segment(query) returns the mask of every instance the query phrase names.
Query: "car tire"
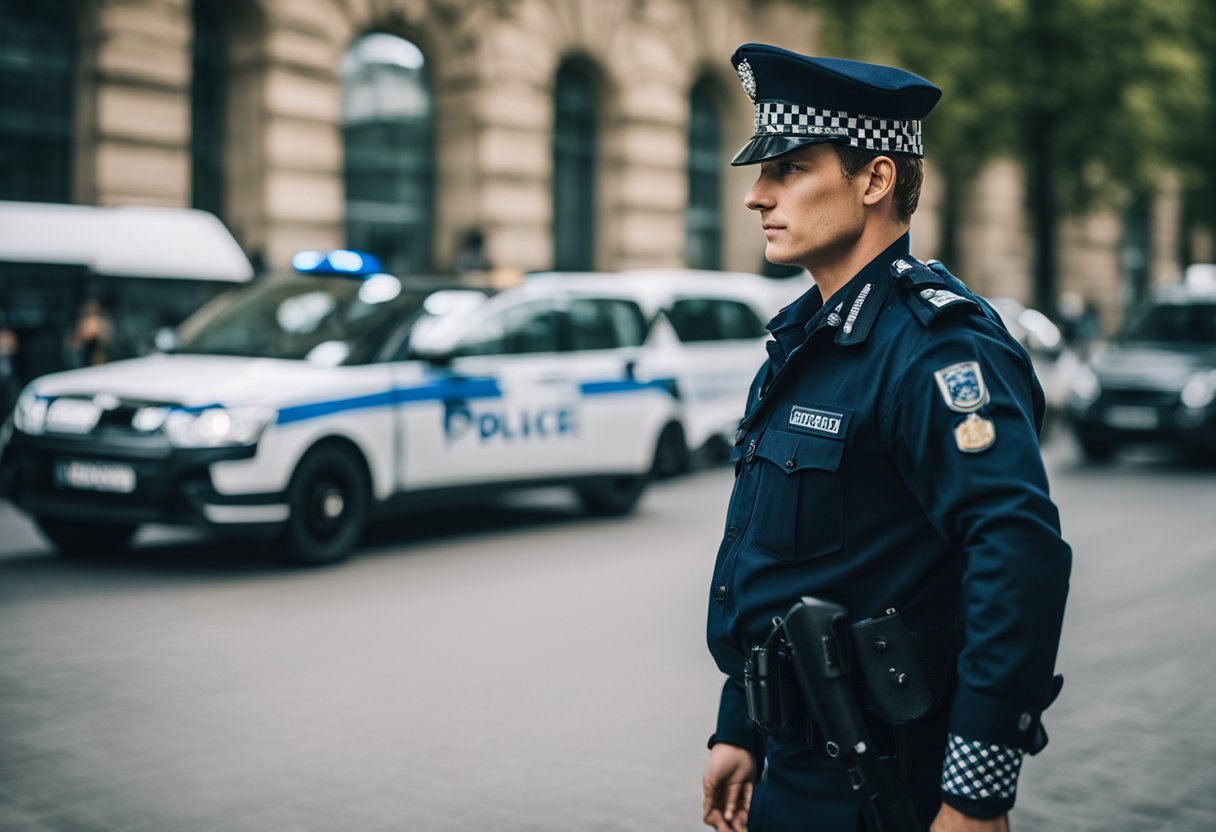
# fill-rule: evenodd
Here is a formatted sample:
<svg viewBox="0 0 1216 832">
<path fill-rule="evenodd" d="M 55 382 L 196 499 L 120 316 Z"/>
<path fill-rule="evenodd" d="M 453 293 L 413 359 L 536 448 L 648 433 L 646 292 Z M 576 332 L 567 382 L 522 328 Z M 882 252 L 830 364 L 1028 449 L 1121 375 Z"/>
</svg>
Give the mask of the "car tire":
<svg viewBox="0 0 1216 832">
<path fill-rule="evenodd" d="M 1112 443 L 1085 437 L 1078 436 L 1077 439 L 1083 455 L 1086 460 L 1093 463 L 1103 463 L 1111 461 L 1115 455 L 1116 449 Z"/>
<path fill-rule="evenodd" d="M 281 535 L 282 555 L 291 565 L 314 566 L 335 563 L 348 558 L 362 534 L 368 517 L 370 488 L 363 464 L 355 452 L 336 445 L 321 445 L 308 452 L 297 467 L 288 490 L 289 517 Z"/>
<path fill-rule="evenodd" d="M 53 518 L 36 517 L 35 521 L 42 534 L 54 545 L 58 552 L 68 557 L 83 558 L 98 557 L 122 551 L 127 547 L 138 529 L 138 524 L 128 523 L 113 524 Z"/>
<path fill-rule="evenodd" d="M 594 485 L 585 486 L 578 489 L 578 496 L 586 512 L 595 516 L 622 516 L 633 510 L 649 483 L 650 478 L 647 474 L 610 477 Z"/>
<path fill-rule="evenodd" d="M 656 479 L 666 479 L 688 472 L 690 465 L 690 454 L 683 429 L 677 422 L 671 422 L 665 426 L 658 439 L 651 471 L 651 476 Z"/>
</svg>

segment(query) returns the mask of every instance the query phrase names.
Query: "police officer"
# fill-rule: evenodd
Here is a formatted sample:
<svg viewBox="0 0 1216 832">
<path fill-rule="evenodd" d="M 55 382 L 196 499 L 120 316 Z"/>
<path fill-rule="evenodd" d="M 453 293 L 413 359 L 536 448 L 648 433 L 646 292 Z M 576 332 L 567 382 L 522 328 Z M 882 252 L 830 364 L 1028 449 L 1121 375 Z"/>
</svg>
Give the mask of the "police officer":
<svg viewBox="0 0 1216 832">
<path fill-rule="evenodd" d="M 873 736 L 893 758 L 923 825 L 935 831 L 1006 829 L 1023 755 L 1043 745 L 1040 716 L 1059 688 L 1053 672 L 1072 558 L 1050 497 L 1038 443 L 1045 402 L 1027 355 L 984 301 L 937 263 L 927 265 L 910 255 L 909 229 L 922 179 L 921 121 L 942 94 L 932 83 L 898 68 L 797 54 L 767 45 L 747 44 L 731 60 L 756 108 L 755 134 L 731 164 L 758 165 L 758 177 L 744 200 L 762 223 L 768 261 L 806 267 L 816 285 L 769 322 L 768 360 L 753 384 L 734 450 L 736 479 L 709 593 L 707 637 L 716 664 L 727 675 L 704 777 L 704 821 L 720 830 L 857 830 L 863 828 L 861 808 L 843 769 L 814 738 L 764 737 L 749 719 L 743 682 L 745 657 L 801 595 L 820 597 L 847 608 L 853 622 L 897 611 L 912 634 L 949 634 L 939 707 L 912 725 L 874 724 Z"/>
</svg>

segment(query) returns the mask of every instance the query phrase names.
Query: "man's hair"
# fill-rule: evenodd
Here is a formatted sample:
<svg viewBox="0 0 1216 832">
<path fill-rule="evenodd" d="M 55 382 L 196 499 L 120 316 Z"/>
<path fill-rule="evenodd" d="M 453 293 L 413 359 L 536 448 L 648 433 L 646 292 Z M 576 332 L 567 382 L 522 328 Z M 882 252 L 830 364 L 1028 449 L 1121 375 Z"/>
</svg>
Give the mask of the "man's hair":
<svg viewBox="0 0 1216 832">
<path fill-rule="evenodd" d="M 834 144 L 845 178 L 851 181 L 862 168 L 880 155 L 884 155 L 893 160 L 896 171 L 896 180 L 894 188 L 894 207 L 897 218 L 903 222 L 909 222 L 918 205 L 923 177 L 923 162 L 922 158 L 899 154 L 884 154 L 861 150 L 848 145 Z"/>
</svg>

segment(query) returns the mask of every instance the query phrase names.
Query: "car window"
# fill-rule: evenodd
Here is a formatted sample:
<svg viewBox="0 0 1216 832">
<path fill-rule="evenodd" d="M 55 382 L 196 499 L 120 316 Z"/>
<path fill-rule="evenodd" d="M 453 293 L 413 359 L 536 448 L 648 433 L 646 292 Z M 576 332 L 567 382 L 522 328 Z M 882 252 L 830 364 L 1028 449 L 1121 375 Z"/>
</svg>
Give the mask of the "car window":
<svg viewBox="0 0 1216 832">
<path fill-rule="evenodd" d="M 363 280 L 341 277 L 294 276 L 264 279 L 236 292 L 220 297 L 194 314 L 179 329 L 182 353 L 309 360 L 324 365 L 364 363 L 371 360 L 389 333 L 403 320 L 416 316 L 428 292 L 405 289 L 397 278 L 383 273 Z"/>
<path fill-rule="evenodd" d="M 559 331 L 560 313 L 550 301 L 538 301 L 509 307 L 489 317 L 461 341 L 454 354 L 459 356 L 540 353 L 558 351 L 560 346 Z"/>
<path fill-rule="evenodd" d="M 1216 303 L 1198 303 L 1194 304 L 1163 304 L 1150 307 L 1128 327 L 1126 340 L 1177 343 L 1216 344 Z"/>
<path fill-rule="evenodd" d="M 682 298 L 673 302 L 667 314 L 680 340 L 686 342 L 699 342 L 719 340 L 758 339 L 765 334 L 763 322 L 747 304 L 738 301 L 709 298 Z"/>
<path fill-rule="evenodd" d="M 577 350 L 613 349 L 639 345 L 644 341 L 646 326 L 645 317 L 636 303 L 619 299 L 576 299 L 571 302 L 569 310 L 572 349 Z"/>
</svg>

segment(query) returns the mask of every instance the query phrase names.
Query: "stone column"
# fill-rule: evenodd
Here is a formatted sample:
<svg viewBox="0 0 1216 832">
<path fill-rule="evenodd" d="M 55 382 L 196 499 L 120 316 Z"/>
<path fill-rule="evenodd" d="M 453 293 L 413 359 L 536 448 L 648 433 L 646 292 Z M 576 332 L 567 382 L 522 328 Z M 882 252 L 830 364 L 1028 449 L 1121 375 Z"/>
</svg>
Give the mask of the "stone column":
<svg viewBox="0 0 1216 832">
<path fill-rule="evenodd" d="M 190 204 L 189 106 L 191 21 L 187 0 L 163 0 L 139 4 L 100 2 L 86 30 L 83 48 L 92 69 L 83 80 L 81 95 L 92 103 L 83 113 L 88 120 L 81 123 L 80 166 L 77 188 L 80 201 L 105 205 L 132 204 L 184 207 Z"/>
</svg>

